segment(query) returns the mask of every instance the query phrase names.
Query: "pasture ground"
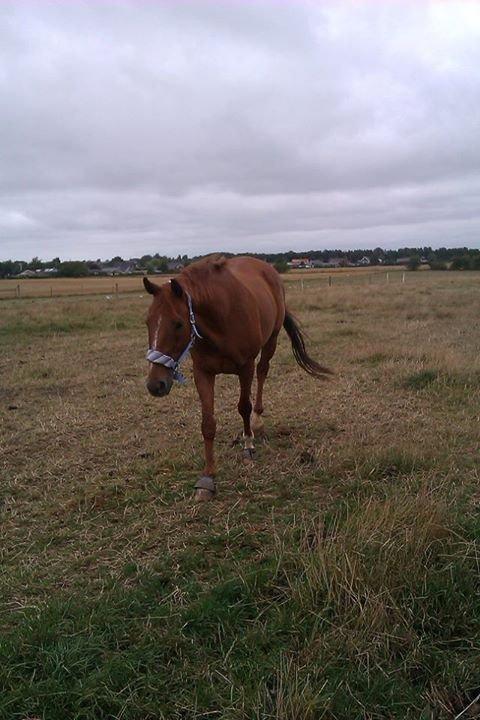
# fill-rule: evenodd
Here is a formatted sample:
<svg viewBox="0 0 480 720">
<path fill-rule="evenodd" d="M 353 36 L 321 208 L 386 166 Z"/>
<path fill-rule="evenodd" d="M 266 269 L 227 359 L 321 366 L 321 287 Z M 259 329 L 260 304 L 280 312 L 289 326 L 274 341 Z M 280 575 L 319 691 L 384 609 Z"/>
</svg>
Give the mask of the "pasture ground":
<svg viewBox="0 0 480 720">
<path fill-rule="evenodd" d="M 193 482 L 202 464 L 199 406 L 192 381 L 159 402 L 144 390 L 146 333 L 142 322 L 149 298 L 139 295 L 7 300 L 0 303 L 0 554 L 0 718 L 168 720 L 203 718 L 275 720 L 453 718 L 480 693 L 479 503 L 480 279 L 479 273 L 409 273 L 406 283 L 354 284 L 287 283 L 288 303 L 309 332 L 311 354 L 338 372 L 333 382 L 318 383 L 297 369 L 284 333 L 266 387 L 267 441 L 258 443 L 255 465 L 240 465 L 240 449 L 231 442 L 240 430 L 236 378 L 220 377 L 217 384 L 219 499 L 203 507 L 191 503 Z M 463 718 L 479 716 L 475 702 Z"/>
</svg>

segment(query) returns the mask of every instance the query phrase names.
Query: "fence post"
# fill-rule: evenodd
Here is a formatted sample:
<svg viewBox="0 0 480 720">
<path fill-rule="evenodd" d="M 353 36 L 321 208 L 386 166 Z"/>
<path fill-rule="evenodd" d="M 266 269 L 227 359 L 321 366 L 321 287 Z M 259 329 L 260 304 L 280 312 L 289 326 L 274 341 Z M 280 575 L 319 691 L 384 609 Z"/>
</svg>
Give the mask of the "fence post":
<svg viewBox="0 0 480 720">
<path fill-rule="evenodd" d="M 118 282 L 116 282 L 115 285 L 115 293 L 117 297 L 119 292 L 118 287 Z"/>
<path fill-rule="evenodd" d="M 301 290 L 303 293 L 304 289 L 304 284 L 303 277 L 300 281 Z"/>
<path fill-rule="evenodd" d="M 403 272 L 402 275 L 402 284 L 406 283 L 405 282 L 405 272 Z"/>
<path fill-rule="evenodd" d="M 332 285 L 332 277 L 330 274 L 328 277 L 328 284 L 330 288 Z"/>
<path fill-rule="evenodd" d="M 53 288 L 51 285 L 50 290 L 50 296 L 52 299 L 53 295 Z"/>
<path fill-rule="evenodd" d="M 19 299 L 20 296 L 20 286 L 21 285 L 17 284 L 16 289 L 16 294 Z"/>
<path fill-rule="evenodd" d="M 386 281 L 388 285 L 389 282 L 389 274 L 387 271 L 386 276 Z"/>
</svg>

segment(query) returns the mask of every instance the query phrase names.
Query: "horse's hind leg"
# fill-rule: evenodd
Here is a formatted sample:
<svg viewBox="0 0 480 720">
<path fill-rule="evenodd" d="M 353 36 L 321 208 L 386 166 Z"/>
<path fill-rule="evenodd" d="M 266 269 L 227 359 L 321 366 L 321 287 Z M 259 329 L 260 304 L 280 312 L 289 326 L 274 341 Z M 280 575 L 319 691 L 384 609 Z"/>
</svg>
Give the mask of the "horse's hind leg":
<svg viewBox="0 0 480 720">
<path fill-rule="evenodd" d="M 260 359 L 257 365 L 257 390 L 255 402 L 251 420 L 251 424 L 253 432 L 258 435 L 262 434 L 264 430 L 264 425 L 262 417 L 263 411 L 263 388 L 269 369 L 270 361 L 276 350 L 278 334 L 273 334 L 262 349 Z"/>
<path fill-rule="evenodd" d="M 251 388 L 253 380 L 255 366 L 253 360 L 244 365 L 239 374 L 240 388 L 240 396 L 238 404 L 238 410 L 243 420 L 244 430 L 244 456 L 247 461 L 253 459 L 254 445 L 254 438 L 251 426 L 252 403 L 251 402 Z"/>
</svg>

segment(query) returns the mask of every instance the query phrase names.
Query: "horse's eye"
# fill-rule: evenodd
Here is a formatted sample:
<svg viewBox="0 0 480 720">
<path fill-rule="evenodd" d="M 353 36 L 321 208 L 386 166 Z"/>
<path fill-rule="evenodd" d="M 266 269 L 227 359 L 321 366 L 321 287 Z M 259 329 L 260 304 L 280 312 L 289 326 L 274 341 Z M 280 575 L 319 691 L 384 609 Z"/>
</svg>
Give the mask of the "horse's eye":
<svg viewBox="0 0 480 720">
<path fill-rule="evenodd" d="M 183 326 L 183 323 L 180 321 L 176 321 L 174 325 L 174 326 L 176 330 L 180 330 Z"/>
</svg>

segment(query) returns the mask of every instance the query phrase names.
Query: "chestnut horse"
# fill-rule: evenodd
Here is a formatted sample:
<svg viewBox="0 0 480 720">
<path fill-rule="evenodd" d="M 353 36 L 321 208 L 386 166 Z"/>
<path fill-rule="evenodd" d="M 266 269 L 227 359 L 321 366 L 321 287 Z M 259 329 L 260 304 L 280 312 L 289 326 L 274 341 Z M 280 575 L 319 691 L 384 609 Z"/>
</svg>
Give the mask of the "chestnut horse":
<svg viewBox="0 0 480 720">
<path fill-rule="evenodd" d="M 215 465 L 213 447 L 216 428 L 214 413 L 214 392 L 215 376 L 221 373 L 238 374 L 240 385 L 239 412 L 243 420 L 245 459 L 252 459 L 254 449 L 254 432 L 260 433 L 263 427 L 263 389 L 270 361 L 276 349 L 278 335 L 283 325 L 290 338 L 295 359 L 302 369 L 316 377 L 324 377 L 332 372 L 310 358 L 306 350 L 303 336 L 295 320 L 286 308 L 284 288 L 280 276 L 271 265 L 251 257 L 220 258 L 210 257 L 192 264 L 168 283 L 158 286 L 145 277 L 143 281 L 146 289 L 153 297 L 147 318 L 149 345 L 147 360 L 151 363 L 146 387 L 153 396 L 162 397 L 169 393 L 174 381 L 185 382 L 178 366 L 190 351 L 192 357 L 194 381 L 201 401 L 202 415 L 201 427 L 205 445 L 205 465 L 203 474 L 196 483 L 196 500 L 210 500 L 215 494 Z M 257 368 L 257 391 L 253 411 L 250 397 L 256 358 L 261 353 Z"/>
</svg>

